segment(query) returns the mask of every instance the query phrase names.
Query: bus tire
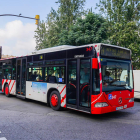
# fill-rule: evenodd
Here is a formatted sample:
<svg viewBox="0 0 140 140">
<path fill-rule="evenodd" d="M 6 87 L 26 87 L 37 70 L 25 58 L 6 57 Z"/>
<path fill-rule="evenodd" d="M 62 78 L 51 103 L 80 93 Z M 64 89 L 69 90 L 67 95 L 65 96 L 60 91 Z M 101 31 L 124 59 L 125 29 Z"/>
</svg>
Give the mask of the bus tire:
<svg viewBox="0 0 140 140">
<path fill-rule="evenodd" d="M 50 97 L 50 105 L 53 110 L 57 111 L 61 109 L 61 104 L 60 95 L 58 91 L 55 90 L 51 92 Z"/>
<path fill-rule="evenodd" d="M 7 84 L 6 83 L 4 90 L 5 95 L 8 97 L 10 97 L 9 89 L 9 85 Z"/>
</svg>

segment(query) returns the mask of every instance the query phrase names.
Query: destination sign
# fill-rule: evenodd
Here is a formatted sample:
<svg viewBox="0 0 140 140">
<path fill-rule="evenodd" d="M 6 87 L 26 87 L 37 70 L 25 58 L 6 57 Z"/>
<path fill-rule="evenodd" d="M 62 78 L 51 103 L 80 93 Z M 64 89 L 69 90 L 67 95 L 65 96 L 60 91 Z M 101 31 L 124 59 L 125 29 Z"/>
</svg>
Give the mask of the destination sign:
<svg viewBox="0 0 140 140">
<path fill-rule="evenodd" d="M 117 58 L 126 59 L 130 59 L 130 50 L 127 50 L 119 48 L 108 46 L 106 46 L 102 45 L 101 50 L 101 56 L 113 57 Z"/>
</svg>

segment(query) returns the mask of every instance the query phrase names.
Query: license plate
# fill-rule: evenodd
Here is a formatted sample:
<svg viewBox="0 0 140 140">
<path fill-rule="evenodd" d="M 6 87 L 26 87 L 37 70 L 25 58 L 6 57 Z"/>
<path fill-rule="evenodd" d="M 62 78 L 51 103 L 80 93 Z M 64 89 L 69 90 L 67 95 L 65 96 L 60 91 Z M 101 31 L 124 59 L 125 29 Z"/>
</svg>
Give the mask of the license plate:
<svg viewBox="0 0 140 140">
<path fill-rule="evenodd" d="M 120 110 L 123 109 L 123 106 L 119 106 L 121 107 L 116 107 L 116 110 Z"/>
</svg>

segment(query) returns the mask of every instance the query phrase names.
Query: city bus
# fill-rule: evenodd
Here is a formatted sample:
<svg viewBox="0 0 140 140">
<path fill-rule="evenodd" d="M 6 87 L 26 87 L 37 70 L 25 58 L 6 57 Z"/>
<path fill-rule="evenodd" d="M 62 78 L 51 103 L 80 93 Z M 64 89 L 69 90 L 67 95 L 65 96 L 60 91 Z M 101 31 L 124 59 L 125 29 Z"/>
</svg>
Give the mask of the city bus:
<svg viewBox="0 0 140 140">
<path fill-rule="evenodd" d="M 133 77 L 131 59 L 131 52 L 129 49 L 117 46 L 105 44 L 97 43 L 96 44 L 92 44 L 80 46 L 76 46 L 64 45 L 40 50 L 34 52 L 30 55 L 20 57 L 5 59 L 0 59 L 0 69 L 1 75 L 0 80 L 2 81 L 0 87 L 7 97 L 14 95 L 20 98 L 25 99 L 25 98 L 34 100 L 46 103 L 54 110 L 59 110 L 62 108 L 66 108 L 84 112 L 92 114 L 101 114 L 129 108 L 134 106 L 134 94 Z"/>
</svg>

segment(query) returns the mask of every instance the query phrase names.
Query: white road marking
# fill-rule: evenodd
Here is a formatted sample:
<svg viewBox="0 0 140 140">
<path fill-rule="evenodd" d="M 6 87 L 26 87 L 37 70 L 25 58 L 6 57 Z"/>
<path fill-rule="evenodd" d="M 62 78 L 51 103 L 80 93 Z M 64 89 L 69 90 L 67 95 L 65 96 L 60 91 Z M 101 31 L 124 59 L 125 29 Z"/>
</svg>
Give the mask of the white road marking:
<svg viewBox="0 0 140 140">
<path fill-rule="evenodd" d="M 4 137 L 3 137 L 1 138 L 0 139 L 1 140 L 8 140 Z"/>
<path fill-rule="evenodd" d="M 0 132 L 1 134 L 1 130 Z"/>
</svg>

